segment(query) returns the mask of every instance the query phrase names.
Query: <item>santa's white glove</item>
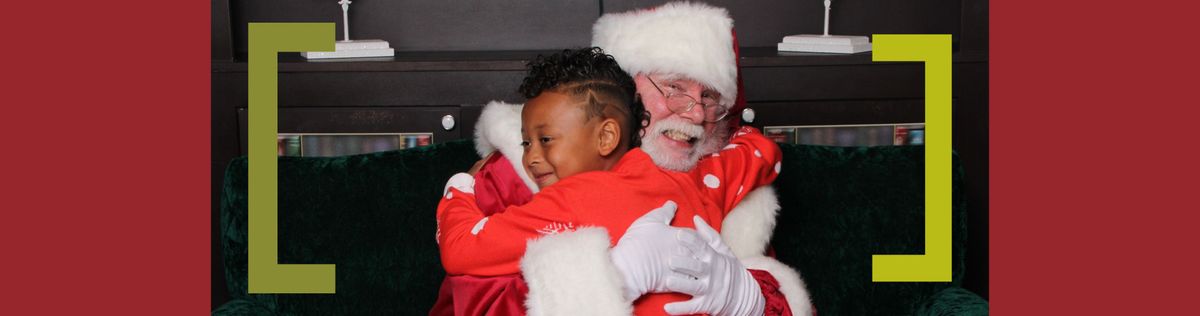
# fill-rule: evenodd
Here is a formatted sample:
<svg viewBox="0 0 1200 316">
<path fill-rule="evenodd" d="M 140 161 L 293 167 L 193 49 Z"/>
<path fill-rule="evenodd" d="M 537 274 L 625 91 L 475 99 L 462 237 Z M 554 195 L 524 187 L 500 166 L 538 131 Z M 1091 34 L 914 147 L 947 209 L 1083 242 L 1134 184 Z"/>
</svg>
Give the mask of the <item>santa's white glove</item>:
<svg viewBox="0 0 1200 316">
<path fill-rule="evenodd" d="M 757 282 L 750 273 L 735 257 L 729 247 L 724 244 L 719 234 L 697 215 L 693 219 L 698 235 L 707 243 L 697 247 L 691 246 L 682 254 L 673 256 L 669 262 L 673 273 L 667 277 L 666 288 L 671 291 L 689 294 L 693 296 L 691 300 L 667 304 L 663 307 L 668 314 L 677 315 L 705 313 L 713 315 L 762 315 L 765 307 L 765 299 Z M 682 245 L 696 245 L 683 239 Z M 685 239 L 689 235 L 680 235 Z"/>
<path fill-rule="evenodd" d="M 667 201 L 660 207 L 652 210 L 633 222 L 611 250 L 610 255 L 616 267 L 621 273 L 624 279 L 624 298 L 631 302 L 647 292 L 665 292 L 667 276 L 671 273 L 668 262 L 675 253 L 688 252 L 683 249 L 698 247 L 701 243 L 685 246 L 680 244 L 680 239 L 697 240 L 701 239 L 695 230 L 669 226 L 676 213 L 677 205 L 672 201 Z"/>
</svg>

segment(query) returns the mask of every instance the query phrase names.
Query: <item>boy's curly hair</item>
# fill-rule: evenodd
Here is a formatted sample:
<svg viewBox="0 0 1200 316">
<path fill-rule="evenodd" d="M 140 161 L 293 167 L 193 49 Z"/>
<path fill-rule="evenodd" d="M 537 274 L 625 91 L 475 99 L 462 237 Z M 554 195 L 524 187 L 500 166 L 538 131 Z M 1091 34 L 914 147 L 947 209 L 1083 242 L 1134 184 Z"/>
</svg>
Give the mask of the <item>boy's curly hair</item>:
<svg viewBox="0 0 1200 316">
<path fill-rule="evenodd" d="M 576 49 L 569 49 L 547 56 L 539 55 L 532 61 L 527 64 L 529 70 L 518 91 L 527 98 L 533 98 L 545 91 L 552 91 L 586 99 L 585 111 L 589 119 L 597 117 L 613 117 L 624 123 L 622 127 L 627 131 L 625 137 L 629 140 L 630 148 L 640 146 L 640 135 L 648 124 L 649 115 L 637 95 L 633 78 L 622 69 L 611 55 L 606 54 L 598 47 Z"/>
</svg>

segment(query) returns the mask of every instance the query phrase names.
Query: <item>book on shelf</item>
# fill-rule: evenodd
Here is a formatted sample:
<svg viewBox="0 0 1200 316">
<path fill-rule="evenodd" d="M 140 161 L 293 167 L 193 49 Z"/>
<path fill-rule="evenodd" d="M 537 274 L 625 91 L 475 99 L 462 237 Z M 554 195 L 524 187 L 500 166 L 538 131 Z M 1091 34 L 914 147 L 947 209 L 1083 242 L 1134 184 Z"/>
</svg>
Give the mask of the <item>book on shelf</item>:
<svg viewBox="0 0 1200 316">
<path fill-rule="evenodd" d="M 337 51 L 366 49 L 389 49 L 390 47 L 387 41 L 376 39 L 369 39 L 365 40 L 335 41 L 335 48 Z"/>
<path fill-rule="evenodd" d="M 871 50 L 871 44 L 867 36 L 818 35 L 801 34 L 785 36 L 780 43 L 777 44 L 777 50 L 785 52 L 805 52 L 828 53 L 850 54 L 869 51 Z"/>
<path fill-rule="evenodd" d="M 390 48 L 384 49 L 361 49 L 326 52 L 301 52 L 301 54 L 304 58 L 311 59 L 346 58 L 377 57 L 383 57 L 394 56 L 394 49 Z"/>
<path fill-rule="evenodd" d="M 335 42 L 335 51 L 323 51 L 301 52 L 301 56 L 307 59 L 357 58 L 374 57 L 387 57 L 394 56 L 394 50 L 387 41 L 376 39 L 368 39 L 364 40 L 359 40 L 339 41 Z"/>
<path fill-rule="evenodd" d="M 795 142 L 796 129 L 788 127 L 767 127 L 764 129 L 766 138 L 773 140 L 778 143 L 794 144 Z"/>
</svg>

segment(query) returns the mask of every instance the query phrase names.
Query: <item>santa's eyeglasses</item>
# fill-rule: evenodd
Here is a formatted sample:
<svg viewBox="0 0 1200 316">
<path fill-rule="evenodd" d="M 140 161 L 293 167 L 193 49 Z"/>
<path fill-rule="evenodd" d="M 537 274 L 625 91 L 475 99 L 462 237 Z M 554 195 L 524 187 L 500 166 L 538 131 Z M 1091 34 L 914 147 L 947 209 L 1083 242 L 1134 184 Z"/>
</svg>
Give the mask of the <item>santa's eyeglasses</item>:
<svg viewBox="0 0 1200 316">
<path fill-rule="evenodd" d="M 669 91 L 665 91 L 652 79 L 646 75 L 647 80 L 663 95 L 667 101 L 667 108 L 673 112 L 679 114 L 690 112 L 697 104 L 701 105 L 704 113 L 704 121 L 712 123 L 719 122 L 725 119 L 729 113 L 728 106 L 719 103 L 716 98 L 708 97 L 702 97 L 703 102 L 695 99 L 686 93 L 680 88 L 673 83 L 668 85 Z"/>
</svg>

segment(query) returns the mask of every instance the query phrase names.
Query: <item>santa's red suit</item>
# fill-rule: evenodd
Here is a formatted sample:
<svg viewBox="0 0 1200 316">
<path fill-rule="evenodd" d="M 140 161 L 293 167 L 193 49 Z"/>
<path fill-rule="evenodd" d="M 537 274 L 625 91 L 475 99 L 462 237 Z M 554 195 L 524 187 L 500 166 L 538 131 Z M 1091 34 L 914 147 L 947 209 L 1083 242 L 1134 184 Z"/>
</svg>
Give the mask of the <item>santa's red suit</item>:
<svg viewBox="0 0 1200 316">
<path fill-rule="evenodd" d="M 521 153 L 518 146 L 501 145 L 500 153 L 517 156 L 515 160 L 493 157 L 475 177 L 473 185 L 464 185 L 462 176 L 448 184 L 438 215 L 442 259 L 450 275 L 443 284 L 438 302 L 431 315 L 522 314 L 525 290 L 532 289 L 527 304 L 531 312 L 553 314 L 564 314 L 562 298 L 579 297 L 592 313 L 608 308 L 618 314 L 629 314 L 629 304 L 620 298 L 620 279 L 607 259 L 607 248 L 617 241 L 631 222 L 669 198 L 681 206 L 672 225 L 691 228 L 691 215 L 699 215 L 721 232 L 730 224 L 747 223 L 753 212 L 738 207 L 739 216 L 732 216 L 733 206 L 748 198 L 756 200 L 746 202 L 774 215 L 773 196 L 767 205 L 758 205 L 769 192 L 753 189 L 771 182 L 778 173 L 779 153 L 776 145 L 751 128 L 743 128 L 726 149 L 700 162 L 691 172 L 683 173 L 663 170 L 654 165 L 646 154 L 636 149 L 626 154 L 611 172 L 590 172 L 567 178 L 539 193 L 532 202 L 496 213 L 495 205 L 522 201 L 529 197 L 518 193 L 527 183 L 527 174 L 514 172 Z M 799 280 L 795 273 L 769 258 L 762 257 L 749 261 L 743 260 L 763 290 L 767 315 L 781 315 L 797 309 L 789 305 L 787 284 L 798 285 Z M 493 143 L 519 144 L 519 135 L 495 130 L 498 126 L 512 127 L 511 120 L 519 120 L 519 106 L 496 103 L 488 106 L 481 117 L 477 142 L 480 152 L 491 152 Z M 638 315 L 663 314 L 662 306 L 669 302 L 686 300 L 688 296 L 680 294 L 651 294 L 633 303 Z M 526 254 L 526 240 L 552 234 L 531 243 Z M 577 229 L 583 226 L 600 226 L 608 230 Z M 780 268 L 788 270 L 779 281 L 775 275 Z M 512 275 L 519 270 L 531 281 Z M 485 197 L 498 203 L 478 203 Z M 807 307 L 807 296 L 805 292 L 801 307 Z"/>
</svg>

